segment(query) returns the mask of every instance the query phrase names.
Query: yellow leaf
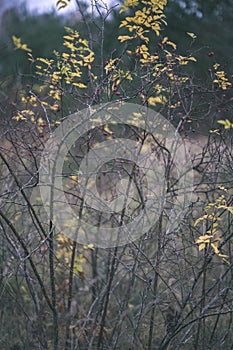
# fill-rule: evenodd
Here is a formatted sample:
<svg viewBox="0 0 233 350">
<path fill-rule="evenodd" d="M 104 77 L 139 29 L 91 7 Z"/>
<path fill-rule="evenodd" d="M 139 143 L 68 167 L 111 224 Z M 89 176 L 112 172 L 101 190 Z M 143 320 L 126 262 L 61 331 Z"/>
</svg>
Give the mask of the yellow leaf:
<svg viewBox="0 0 233 350">
<path fill-rule="evenodd" d="M 176 44 L 170 41 L 167 41 L 167 45 L 169 45 L 173 47 L 174 49 L 175 51 L 177 46 L 176 45 Z"/>
<path fill-rule="evenodd" d="M 21 49 L 28 52 L 32 52 L 33 51 L 29 48 L 28 48 L 26 44 L 22 44 L 21 41 L 21 39 L 16 37 L 16 36 L 13 35 L 12 38 L 14 44 L 16 49 Z"/>
<path fill-rule="evenodd" d="M 217 123 L 224 125 L 225 130 L 226 129 L 231 129 L 229 128 L 233 127 L 232 125 L 233 125 L 228 119 L 224 120 L 218 120 Z"/>
<path fill-rule="evenodd" d="M 70 240 L 67 236 L 61 233 L 57 238 L 58 244 L 61 245 L 66 245 L 70 244 L 71 241 Z"/>
<path fill-rule="evenodd" d="M 215 253 L 215 254 L 219 254 L 218 243 L 217 242 L 213 242 L 212 244 L 211 242 L 211 247 L 212 247 Z"/>
<path fill-rule="evenodd" d="M 208 240 L 214 236 L 211 235 L 205 235 L 198 237 L 203 240 Z"/>
<path fill-rule="evenodd" d="M 72 41 L 74 40 L 74 37 L 70 36 L 66 36 L 68 35 L 62 37 L 64 38 L 64 39 Z"/>
<path fill-rule="evenodd" d="M 109 126 L 110 125 L 106 124 L 104 126 L 104 131 L 110 134 L 112 134 L 112 132 L 109 128 Z"/>
<path fill-rule="evenodd" d="M 91 54 L 83 58 L 83 60 L 85 63 L 90 63 L 94 61 L 94 55 L 92 52 Z M 90 66 L 89 64 L 87 65 Z"/>
<path fill-rule="evenodd" d="M 168 37 L 164 37 L 162 41 L 162 44 L 166 44 L 167 40 L 168 42 Z"/>
<path fill-rule="evenodd" d="M 228 255 L 222 254 L 221 253 L 217 255 L 220 257 L 223 258 L 228 258 Z"/>
<path fill-rule="evenodd" d="M 28 119 L 26 118 L 22 115 L 23 114 L 18 113 L 17 115 L 12 118 L 13 119 L 17 121 L 21 121 L 19 120 L 24 121 Z"/>
<path fill-rule="evenodd" d="M 206 244 L 205 243 L 201 243 L 203 244 L 200 244 L 198 248 L 199 250 L 200 251 L 204 249 L 205 249 Z"/>
<path fill-rule="evenodd" d="M 233 213 L 233 207 L 228 207 L 226 208 L 232 215 Z"/>
<path fill-rule="evenodd" d="M 218 186 L 219 189 L 223 191 L 227 192 L 227 189 L 223 186 Z"/>
<path fill-rule="evenodd" d="M 124 42 L 128 40 L 132 40 L 134 38 L 130 36 L 118 36 L 118 40 L 121 42 Z"/>
<path fill-rule="evenodd" d="M 186 32 L 188 36 L 189 35 L 193 40 L 197 38 L 197 37 L 194 33 L 190 32 Z"/>
<path fill-rule="evenodd" d="M 54 72 L 51 77 L 53 82 L 54 83 L 60 82 L 58 81 L 61 80 L 61 78 L 58 74 Z"/>
<path fill-rule="evenodd" d="M 75 83 L 75 82 L 71 84 L 80 88 L 87 88 L 87 86 L 85 84 L 81 83 Z"/>
<path fill-rule="evenodd" d="M 77 78 L 81 77 L 81 73 L 79 69 L 77 68 L 76 72 L 74 72 L 70 73 L 70 76 L 73 77 L 79 77 Z"/>
<path fill-rule="evenodd" d="M 209 132 L 212 133 L 219 135 L 220 135 L 220 130 L 218 129 L 210 129 Z"/>
<path fill-rule="evenodd" d="M 197 62 L 197 61 L 195 57 L 189 57 L 188 60 L 190 61 Z"/>
<path fill-rule="evenodd" d="M 167 100 L 165 96 L 158 96 L 154 97 L 149 97 L 148 99 L 148 103 L 153 106 L 154 106 L 158 103 L 163 104 L 164 102 L 165 104 Z"/>
<path fill-rule="evenodd" d="M 19 48 L 21 44 L 21 39 L 16 37 L 16 36 L 13 35 L 12 38 L 13 42 L 17 49 L 18 48 Z"/>
<path fill-rule="evenodd" d="M 62 55 L 63 59 L 68 60 L 70 56 L 70 55 L 66 53 L 62 53 Z"/>
<path fill-rule="evenodd" d="M 223 257 L 223 261 L 229 266 L 231 265 L 229 261 L 224 258 Z"/>
<path fill-rule="evenodd" d="M 54 60 L 50 60 L 43 58 L 37 58 L 37 60 L 41 62 L 46 64 L 46 65 L 50 66 L 53 61 Z"/>
<path fill-rule="evenodd" d="M 120 13 L 127 11 L 129 8 L 130 7 L 134 7 L 138 6 L 139 2 L 138 0 L 125 0 L 122 6 L 121 5 Z"/>
<path fill-rule="evenodd" d="M 208 215 L 203 215 L 203 217 L 196 219 L 195 224 L 194 222 L 194 227 L 195 227 L 202 221 L 208 218 Z"/>
<path fill-rule="evenodd" d="M 29 52 L 27 53 L 28 57 L 28 60 L 32 62 L 34 62 L 34 59 L 31 53 Z"/>
<path fill-rule="evenodd" d="M 85 249 L 89 249 L 94 250 L 94 245 L 92 244 L 87 244 L 89 245 L 84 245 L 83 248 Z"/>
<path fill-rule="evenodd" d="M 213 228 L 213 229 L 206 231 L 206 233 L 215 235 L 215 234 L 219 233 L 218 232 L 216 228 Z"/>
<path fill-rule="evenodd" d="M 83 272 L 83 268 L 82 265 L 81 265 L 76 262 L 74 265 L 73 269 L 74 273 L 76 273 Z"/>
<path fill-rule="evenodd" d="M 59 10 L 63 9 L 67 7 L 67 2 L 70 2 L 70 0 L 58 0 L 56 4 L 56 5 L 58 9 Z"/>
</svg>

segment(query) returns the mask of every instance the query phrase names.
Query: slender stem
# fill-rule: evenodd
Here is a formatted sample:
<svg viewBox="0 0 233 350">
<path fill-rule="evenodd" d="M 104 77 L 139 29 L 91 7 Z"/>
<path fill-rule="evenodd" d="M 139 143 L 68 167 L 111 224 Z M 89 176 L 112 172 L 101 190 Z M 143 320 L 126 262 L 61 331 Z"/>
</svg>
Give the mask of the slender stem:
<svg viewBox="0 0 233 350">
<path fill-rule="evenodd" d="M 109 301 L 111 289 L 112 284 L 115 271 L 115 265 L 117 254 L 118 249 L 116 246 L 114 249 L 113 260 L 112 258 L 111 268 L 109 276 L 109 279 L 106 294 L 106 298 L 103 312 L 100 324 L 100 329 L 97 347 L 98 350 L 102 349 L 103 337 L 105 322 Z"/>
<path fill-rule="evenodd" d="M 159 230 L 158 237 L 158 251 L 156 256 L 156 260 L 154 274 L 153 293 L 153 302 L 151 311 L 150 324 L 149 329 L 148 346 L 148 350 L 151 350 L 152 348 L 153 343 L 154 323 L 155 311 L 156 305 L 156 301 L 158 286 L 159 276 L 158 269 L 161 257 L 161 251 L 162 253 L 161 246 L 162 248 L 161 242 L 162 222 L 162 216 L 161 214 L 159 221 L 159 227 L 158 232 Z"/>
<path fill-rule="evenodd" d="M 23 249 L 25 253 L 25 254 L 29 261 L 33 271 L 36 277 L 41 288 L 43 294 L 50 309 L 53 310 L 52 305 L 49 298 L 42 280 L 32 259 L 30 253 L 21 237 L 13 225 L 4 214 L 0 209 L 0 215 L 6 223 L 10 228 Z"/>
<path fill-rule="evenodd" d="M 69 285 L 68 294 L 67 311 L 68 319 L 66 325 L 66 336 L 65 349 L 67 349 L 68 350 L 69 346 L 69 329 L 71 317 L 70 313 L 71 309 L 72 295 L 73 286 L 74 268 L 75 257 L 77 245 L 77 243 L 75 240 L 73 243 L 71 261 L 69 275 Z"/>
<path fill-rule="evenodd" d="M 50 278 L 51 292 L 52 302 L 53 322 L 53 327 L 54 333 L 53 337 L 54 343 L 54 350 L 58 350 L 58 323 L 57 304 L 56 292 L 55 279 L 54 258 L 54 244 L 53 225 L 51 219 L 50 222 L 50 230 L 51 232 L 49 242 L 49 260 Z"/>
</svg>

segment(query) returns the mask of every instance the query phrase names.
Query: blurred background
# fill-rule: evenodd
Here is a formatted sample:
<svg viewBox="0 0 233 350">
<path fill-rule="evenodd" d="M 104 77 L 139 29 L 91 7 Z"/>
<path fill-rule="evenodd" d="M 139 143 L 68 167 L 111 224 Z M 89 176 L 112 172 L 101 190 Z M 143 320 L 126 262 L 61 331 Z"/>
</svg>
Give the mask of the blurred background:
<svg viewBox="0 0 233 350">
<path fill-rule="evenodd" d="M 18 37 L 32 49 L 33 57 L 41 57 L 52 58 L 54 51 L 62 50 L 65 32 L 64 25 L 79 31 L 81 37 L 92 40 L 91 46 L 95 54 L 95 65 L 93 66 L 95 73 L 101 77 L 98 70 L 102 63 L 107 62 L 110 58 L 121 57 L 125 45 L 117 40 L 118 36 L 125 33 L 125 29 L 118 29 L 125 14 L 118 14 L 124 0 L 97 0 L 99 1 L 70 0 L 66 9 L 57 10 L 56 0 L 43 0 L 39 2 L 34 0 L 0 0 L 0 99 L 2 107 L 10 99 L 10 104 L 15 104 L 16 96 L 27 84 L 35 83 L 32 66 L 28 61 L 25 53 L 20 50 L 15 51 L 12 41 L 12 35 Z M 161 37 L 153 37 L 150 41 L 150 49 L 155 52 L 159 51 L 159 46 L 163 36 L 168 36 L 170 40 L 177 44 L 177 54 L 195 56 L 199 63 L 193 63 L 184 67 L 185 71 L 191 78 L 193 85 L 198 92 L 196 97 L 206 90 L 206 96 L 199 99 L 205 99 L 205 107 L 197 111 L 195 116 L 196 120 L 203 120 L 201 129 L 208 134 L 211 122 L 204 116 L 210 105 L 219 105 L 214 110 L 221 113 L 221 119 L 224 112 L 227 118 L 232 104 L 231 90 L 224 93 L 216 94 L 217 102 L 211 100 L 213 95 L 208 92 L 208 85 L 212 78 L 214 64 L 219 63 L 230 79 L 233 78 L 232 62 L 233 58 L 233 33 L 232 29 L 233 17 L 233 0 L 224 0 L 220 2 L 213 0 L 169 0 L 165 11 L 168 25 L 164 26 Z M 104 47 L 100 48 L 101 34 L 103 28 L 104 34 Z M 187 32 L 195 33 L 196 39 L 192 40 Z M 138 89 L 131 84 L 131 89 Z"/>
<path fill-rule="evenodd" d="M 12 35 L 19 37 L 32 48 L 35 57 L 37 56 L 50 57 L 54 49 L 58 50 L 62 43 L 62 35 L 64 31 L 64 25 L 70 26 L 82 32 L 84 29 L 79 9 L 75 0 L 71 0 L 68 4 L 67 8 L 59 11 L 56 8 L 56 0 L 43 0 L 39 1 L 31 0 L 26 1 L 22 0 L 18 1 L 0 0 L 0 24 L 1 28 L 0 45 L 0 68 L 1 80 L 7 77 L 14 76 L 19 72 L 27 73 L 27 62 L 21 54 L 13 55 L 13 47 L 11 39 Z M 233 33 L 232 29 L 233 17 L 233 0 L 224 0 L 220 1 L 210 0 L 169 0 L 166 11 L 168 25 L 165 30 L 170 39 L 176 43 L 180 52 L 187 52 L 187 48 L 190 43 L 190 39 L 185 32 L 192 32 L 196 34 L 197 38 L 191 48 L 192 52 L 196 55 L 199 60 L 199 65 L 192 65 L 193 75 L 204 80 L 208 75 L 208 69 L 213 63 L 217 62 L 223 64 L 223 68 L 229 73 L 233 74 L 233 68 L 231 73 L 233 53 Z M 102 6 L 112 8 L 111 14 L 107 17 L 106 22 L 105 51 L 107 56 L 113 49 L 117 49 L 117 40 L 113 40 L 123 31 L 118 28 L 123 15 L 119 15 L 119 10 L 122 0 L 103 1 Z M 83 11 L 89 13 L 90 16 L 98 17 L 99 14 L 92 11 L 91 2 L 82 1 L 81 4 Z M 101 4 L 101 0 L 97 3 Z"/>
</svg>

